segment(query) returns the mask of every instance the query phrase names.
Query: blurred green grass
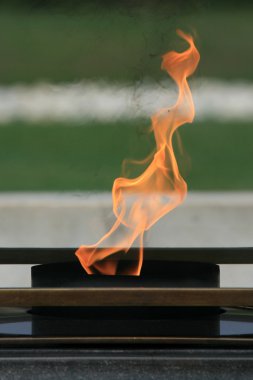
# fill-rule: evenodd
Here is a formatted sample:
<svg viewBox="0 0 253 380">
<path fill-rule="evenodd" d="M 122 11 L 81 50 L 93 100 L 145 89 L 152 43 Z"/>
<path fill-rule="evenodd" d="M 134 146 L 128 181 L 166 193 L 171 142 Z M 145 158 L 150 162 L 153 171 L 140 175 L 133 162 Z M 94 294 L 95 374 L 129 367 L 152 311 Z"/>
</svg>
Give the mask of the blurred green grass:
<svg viewBox="0 0 253 380">
<path fill-rule="evenodd" d="M 172 48 L 182 50 L 186 45 L 176 37 L 175 30 L 179 27 L 194 34 L 201 54 L 201 61 L 197 76 L 222 78 L 227 80 L 236 79 L 253 80 L 253 5 L 237 6 L 223 6 L 171 7 L 170 3 L 154 8 L 147 6 L 132 8 L 86 6 L 74 11 L 65 11 L 61 9 L 31 9 L 22 6 L 10 9 L 0 5 L 0 84 L 30 83 L 39 81 L 60 82 L 73 82 L 85 79 L 92 80 L 104 79 L 110 81 L 138 82 L 148 77 L 155 81 L 167 76 L 160 71 L 161 54 Z M 0 126 L 0 191 L 49 191 L 110 190 L 114 179 L 121 174 L 121 163 L 124 158 L 142 159 L 152 150 L 154 143 L 152 136 L 147 133 L 148 120 L 137 120 L 133 122 L 103 123 L 91 123 L 87 125 L 75 125 L 71 128 L 65 124 L 45 123 L 38 125 L 15 123 Z M 253 190 L 253 153 L 252 149 L 253 123 L 220 123 L 211 121 L 182 127 L 180 131 L 186 151 L 186 161 L 178 154 L 180 165 L 191 190 Z"/>
<path fill-rule="evenodd" d="M 148 121 L 139 120 L 134 122 L 102 123 L 91 123 L 87 125 L 73 125 L 72 128 L 63 124 L 56 124 L 31 125 L 16 123 L 0 127 L 0 191 L 60 191 L 111 190 L 113 179 L 121 174 L 121 164 L 124 158 L 142 159 L 154 148 L 153 134 L 148 133 Z M 183 126 L 180 131 L 185 150 L 185 156 L 178 155 L 181 168 L 189 186 L 189 190 L 253 190 L 253 152 L 252 148 L 253 130 L 253 123 L 215 123 L 210 121 Z"/>
<path fill-rule="evenodd" d="M 159 71 L 161 54 L 172 48 L 182 49 L 186 46 L 176 36 L 175 31 L 178 27 L 194 33 L 202 57 L 198 75 L 212 77 L 253 79 L 253 6 L 249 4 L 243 7 L 182 7 L 176 8 L 169 4 L 154 8 L 146 6 L 134 8 L 107 7 L 84 7 L 74 12 L 65 12 L 60 9 L 29 9 L 20 7 L 11 9 L 0 7 L 0 83 L 33 82 L 38 80 L 56 82 L 78 81 L 85 78 L 94 80 L 100 78 L 112 81 L 134 81 L 149 77 L 155 80 L 165 76 Z"/>
</svg>

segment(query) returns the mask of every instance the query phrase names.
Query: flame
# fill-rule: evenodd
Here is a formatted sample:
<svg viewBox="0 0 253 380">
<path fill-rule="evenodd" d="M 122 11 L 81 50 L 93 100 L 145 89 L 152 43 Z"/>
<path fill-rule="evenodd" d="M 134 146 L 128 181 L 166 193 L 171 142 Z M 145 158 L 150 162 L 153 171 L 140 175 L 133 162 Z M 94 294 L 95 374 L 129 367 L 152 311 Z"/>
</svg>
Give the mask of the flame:
<svg viewBox="0 0 253 380">
<path fill-rule="evenodd" d="M 87 274 L 99 273 L 109 275 L 113 275 L 119 273 L 123 274 L 140 275 L 143 259 L 143 241 L 144 233 L 163 216 L 182 203 L 187 193 L 187 185 L 180 173 L 173 149 L 172 138 L 175 131 L 182 125 L 193 121 L 195 113 L 193 101 L 187 79 L 195 70 L 198 64 L 200 56 L 192 37 L 178 30 L 178 35 L 189 43 L 189 48 L 181 53 L 171 51 L 162 56 L 162 69 L 166 70 L 176 83 L 179 91 L 177 100 L 175 105 L 169 109 L 162 109 L 151 117 L 152 124 L 151 128 L 154 134 L 157 149 L 151 158 L 150 163 L 140 176 L 132 179 L 121 177 L 114 181 L 112 192 L 113 204 L 113 211 L 117 221 L 112 227 L 94 246 L 82 246 L 75 252 Z M 136 243 L 140 246 L 134 266 L 123 269 L 119 269 L 119 259 L 105 260 L 123 250 L 126 254 L 130 247 Z M 113 247 L 104 248 L 112 238 L 114 242 Z"/>
</svg>

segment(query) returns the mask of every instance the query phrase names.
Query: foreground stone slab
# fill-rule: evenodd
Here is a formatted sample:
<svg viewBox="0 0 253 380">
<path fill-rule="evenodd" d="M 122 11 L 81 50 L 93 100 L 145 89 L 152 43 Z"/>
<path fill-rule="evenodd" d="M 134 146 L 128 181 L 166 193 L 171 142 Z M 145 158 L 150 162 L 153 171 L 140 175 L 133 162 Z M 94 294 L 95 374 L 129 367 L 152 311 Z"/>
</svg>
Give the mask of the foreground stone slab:
<svg viewBox="0 0 253 380">
<path fill-rule="evenodd" d="M 163 380 L 170 378 L 177 380 L 185 379 L 204 380 L 222 379 L 227 380 L 252 379 L 253 363 L 253 349 L 221 349 L 217 348 L 211 349 L 155 349 L 150 348 L 144 349 L 96 349 L 47 349 L 1 349 L 0 354 L 0 375 L 2 380 L 23 379 L 39 379 L 50 380 L 75 378 L 76 379 L 90 379 L 111 380 L 112 378 L 144 380 L 156 379 Z"/>
</svg>

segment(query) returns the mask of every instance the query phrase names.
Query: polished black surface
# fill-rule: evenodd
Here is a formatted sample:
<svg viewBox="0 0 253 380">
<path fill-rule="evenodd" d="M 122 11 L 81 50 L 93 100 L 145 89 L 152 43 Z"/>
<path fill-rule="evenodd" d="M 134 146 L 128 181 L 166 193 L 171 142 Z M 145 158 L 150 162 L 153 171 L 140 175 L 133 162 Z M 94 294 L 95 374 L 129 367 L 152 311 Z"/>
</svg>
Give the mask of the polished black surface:
<svg viewBox="0 0 253 380">
<path fill-rule="evenodd" d="M 196 314 L 193 313 L 180 316 L 174 312 L 166 311 L 161 312 L 157 309 L 157 314 L 148 313 L 143 317 L 143 311 L 138 315 L 133 312 L 132 318 L 124 315 L 124 308 L 113 315 L 106 310 L 102 310 L 99 319 L 97 314 L 95 319 L 91 310 L 85 314 L 84 309 L 81 315 L 66 315 L 65 313 L 56 315 L 44 314 L 46 315 L 32 315 L 28 309 L 16 309 L 2 308 L 0 311 L 0 337 L 15 336 L 56 336 L 60 337 L 71 336 L 106 336 L 110 333 L 115 336 L 158 336 L 162 334 L 164 336 L 188 336 L 225 337 L 236 336 L 253 337 L 253 310 L 240 308 L 232 309 L 223 309 L 221 313 L 212 315 L 208 312 L 196 310 Z"/>
</svg>

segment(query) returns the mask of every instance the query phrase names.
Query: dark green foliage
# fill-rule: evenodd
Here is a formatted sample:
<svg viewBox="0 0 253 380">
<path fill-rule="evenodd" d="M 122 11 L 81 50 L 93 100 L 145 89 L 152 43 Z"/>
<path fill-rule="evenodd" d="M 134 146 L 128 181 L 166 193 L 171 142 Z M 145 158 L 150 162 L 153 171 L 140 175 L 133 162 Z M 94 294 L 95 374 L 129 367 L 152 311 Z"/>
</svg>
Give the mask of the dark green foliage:
<svg viewBox="0 0 253 380">
<path fill-rule="evenodd" d="M 148 133 L 148 122 L 137 121 L 111 124 L 74 125 L 70 127 L 65 125 L 21 125 L 17 123 L 0 127 L 0 191 L 33 190 L 111 190 L 113 179 L 121 174 L 121 164 L 124 158 L 141 159 L 154 149 L 153 135 Z M 253 189 L 253 150 L 252 146 L 253 136 L 253 123 L 220 123 L 206 122 L 200 124 L 186 125 L 181 128 L 181 134 L 185 151 L 183 157 L 177 151 L 177 156 L 183 173 L 188 183 L 190 190 L 240 190 Z"/>
<path fill-rule="evenodd" d="M 198 76 L 253 79 L 253 6 L 242 6 L 237 9 L 230 7 L 212 7 L 199 1 L 192 7 L 175 7 L 173 2 L 168 2 L 166 6 L 120 7 L 100 7 L 87 3 L 78 10 L 69 10 L 41 8 L 35 9 L 27 7 L 9 8 L 0 7 L 0 83 L 47 81 L 59 82 L 102 79 L 116 81 L 128 81 L 135 82 L 147 77 L 157 80 L 165 76 L 160 70 L 161 54 L 172 48 L 184 50 L 185 44 L 175 35 L 175 30 L 179 27 L 196 35 L 196 41 L 201 53 L 201 59 Z"/>
</svg>

